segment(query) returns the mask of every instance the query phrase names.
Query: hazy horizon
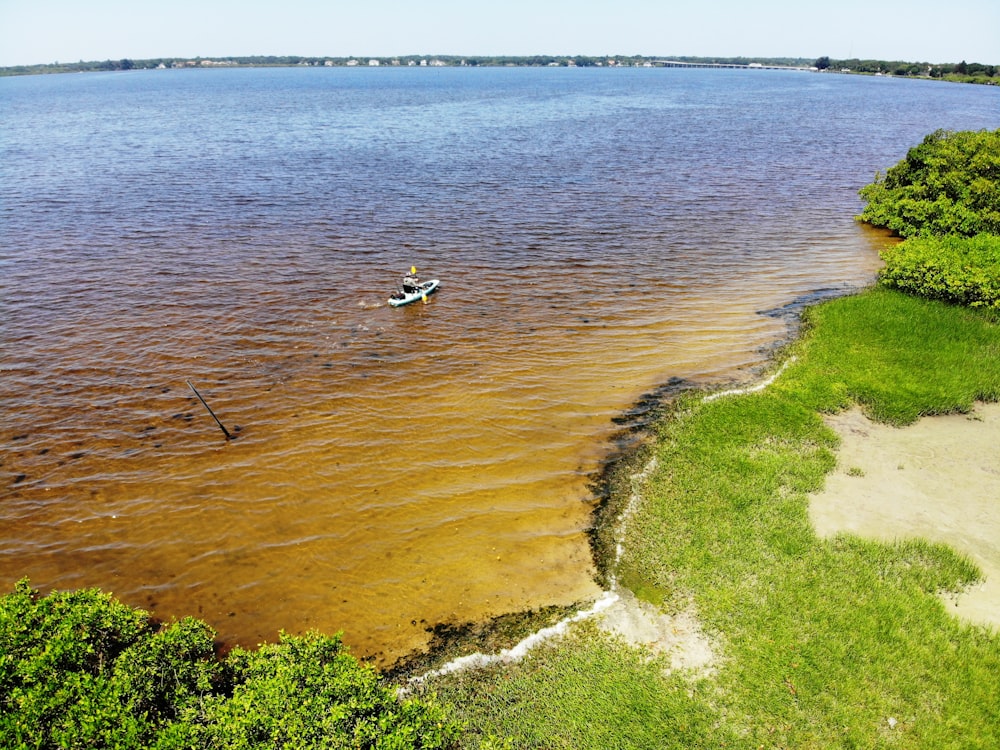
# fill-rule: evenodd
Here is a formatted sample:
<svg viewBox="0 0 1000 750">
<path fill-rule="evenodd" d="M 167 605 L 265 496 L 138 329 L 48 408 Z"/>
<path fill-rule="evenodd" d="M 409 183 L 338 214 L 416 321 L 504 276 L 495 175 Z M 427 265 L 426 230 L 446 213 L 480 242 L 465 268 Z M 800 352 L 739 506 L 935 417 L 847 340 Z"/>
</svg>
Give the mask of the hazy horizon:
<svg viewBox="0 0 1000 750">
<path fill-rule="evenodd" d="M 572 60 L 579 57 L 602 60 L 612 60 L 622 58 L 638 58 L 650 60 L 673 60 L 682 61 L 686 59 L 717 60 L 776 61 L 784 60 L 813 62 L 823 56 L 765 55 L 754 56 L 719 54 L 689 55 L 671 54 L 642 54 L 610 53 L 598 55 L 569 55 L 544 52 L 525 54 L 461 54 L 444 52 L 377 55 L 366 55 L 301 54 L 290 52 L 286 54 L 239 53 L 224 55 L 162 55 L 151 57 L 126 58 L 110 57 L 75 60 L 59 60 L 26 64 L 0 65 L 0 69 L 56 65 L 92 64 L 126 59 L 137 62 L 156 60 L 192 60 L 221 61 L 252 58 L 269 59 L 292 58 L 334 60 L 356 60 L 362 63 L 372 60 L 398 60 L 418 58 L 430 60 L 436 59 L 451 60 L 458 58 L 473 60 L 505 58 L 510 59 L 553 58 L 557 60 Z M 851 59 L 916 64 L 948 65 L 957 64 L 963 60 L 947 60 L 933 61 L 921 59 L 892 59 L 884 57 L 848 58 L 837 58 L 825 55 L 832 60 L 844 60 Z M 968 63 L 992 65 L 990 61 L 964 60 Z"/>
<path fill-rule="evenodd" d="M 123 0 L 92 0 L 86 4 L 64 0 L 4 0 L 0 5 L 0 67 L 102 60 L 250 56 L 354 57 L 431 56 L 659 56 L 664 49 L 674 56 L 711 57 L 726 49 L 725 57 L 863 59 L 912 62 L 1000 64 L 1000 3 L 977 8 L 974 15 L 940 12 L 940 4 L 929 0 L 886 0 L 875 5 L 865 0 L 844 0 L 834 6 L 801 3 L 796 0 L 720 0 L 710 5 L 672 7 L 655 0 L 638 0 L 616 7 L 594 0 L 514 0 L 502 5 L 478 6 L 454 0 L 428 0 L 420 4 L 383 0 L 365 4 L 311 0 L 286 0 L 280 4 L 264 0 L 175 0 L 168 4 L 143 5 Z"/>
</svg>

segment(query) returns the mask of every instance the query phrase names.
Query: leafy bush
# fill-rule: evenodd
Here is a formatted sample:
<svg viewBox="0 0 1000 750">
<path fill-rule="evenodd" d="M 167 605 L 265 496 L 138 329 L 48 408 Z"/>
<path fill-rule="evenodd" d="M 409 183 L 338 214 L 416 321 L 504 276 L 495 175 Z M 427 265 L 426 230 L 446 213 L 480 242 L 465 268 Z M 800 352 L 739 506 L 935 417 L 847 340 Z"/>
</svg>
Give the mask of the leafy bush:
<svg viewBox="0 0 1000 750">
<path fill-rule="evenodd" d="M 976 237 L 912 238 L 881 252 L 886 265 L 879 278 L 885 285 L 910 293 L 969 306 L 1000 309 L 1000 236 L 983 234 Z"/>
<path fill-rule="evenodd" d="M 235 649 L 226 660 L 225 669 L 231 692 L 206 701 L 203 720 L 193 726 L 191 734 L 196 746 L 237 750 L 278 747 L 301 748 L 448 748 L 457 737 L 457 726 L 448 719 L 441 708 L 416 701 L 398 701 L 393 691 L 381 683 L 374 669 L 357 661 L 344 650 L 340 638 L 311 633 L 300 638 L 283 634 L 279 644 L 267 644 L 254 651 Z"/>
<path fill-rule="evenodd" d="M 14 592 L 0 599 L 0 747 L 102 747 L 110 745 L 113 735 L 129 740 L 130 746 L 140 747 L 151 739 L 159 719 L 154 713 L 132 715 L 128 707 L 127 687 L 113 681 L 115 661 L 126 651 L 152 634 L 153 628 L 146 613 L 129 608 L 96 591 L 63 592 L 39 599 L 25 581 L 18 582 Z"/>
<path fill-rule="evenodd" d="M 42 598 L 22 579 L 11 594 L 0 597 L 0 748 L 233 748 L 447 748 L 453 746 L 460 729 L 441 707 L 422 701 L 400 701 L 372 668 L 361 664 L 346 651 L 339 638 L 312 633 L 301 637 L 283 635 L 281 641 L 253 651 L 236 648 L 222 662 L 215 657 L 212 629 L 192 617 L 161 627 L 144 611 L 132 609 L 97 590 L 56 592 Z"/>
<path fill-rule="evenodd" d="M 951 132 L 940 130 L 925 137 L 921 144 L 910 149 L 905 158 L 859 192 L 868 203 L 858 218 L 876 226 L 885 227 L 904 237 L 953 234 L 969 236 L 985 233 L 1000 234 L 1000 130 Z"/>
</svg>

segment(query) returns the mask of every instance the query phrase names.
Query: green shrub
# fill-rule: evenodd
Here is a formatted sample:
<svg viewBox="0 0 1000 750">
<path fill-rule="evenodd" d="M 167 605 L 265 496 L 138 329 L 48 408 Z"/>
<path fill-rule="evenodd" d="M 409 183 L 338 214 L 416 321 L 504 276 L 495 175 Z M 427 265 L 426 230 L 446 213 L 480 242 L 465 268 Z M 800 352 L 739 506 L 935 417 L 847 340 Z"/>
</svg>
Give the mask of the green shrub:
<svg viewBox="0 0 1000 750">
<path fill-rule="evenodd" d="M 887 265 L 879 277 L 885 285 L 907 292 L 969 306 L 1000 309 L 1000 235 L 980 235 L 973 238 L 956 237 L 912 238 L 883 251 L 881 256 Z"/>
<path fill-rule="evenodd" d="M 40 599 L 23 580 L 12 593 L 0 599 L 0 747 L 106 747 L 112 735 L 130 738 L 133 747 L 142 746 L 153 734 L 149 719 L 128 715 L 112 676 L 114 662 L 122 653 L 153 632 L 147 613 L 129 608 L 96 591 L 59 592 Z"/>
<path fill-rule="evenodd" d="M 416 701 L 398 701 L 393 691 L 383 684 L 374 669 L 357 661 L 344 650 L 340 638 L 311 633 L 302 637 L 282 635 L 280 644 L 267 644 L 254 651 L 235 649 L 226 660 L 227 682 L 232 685 L 230 694 L 215 697 L 206 703 L 204 719 L 191 732 L 197 746 L 237 750 L 278 747 L 299 748 L 448 748 L 457 737 L 457 726 L 446 717 L 443 709 Z"/>
<path fill-rule="evenodd" d="M 859 192 L 868 203 L 858 218 L 876 226 L 885 227 L 904 237 L 953 234 L 969 236 L 985 233 L 1000 234 L 1000 130 L 951 132 L 940 130 L 925 137 L 921 144 L 910 149 L 905 158 Z"/>
<path fill-rule="evenodd" d="M 459 734 L 459 726 L 432 702 L 398 701 L 392 688 L 382 683 L 374 670 L 352 658 L 337 635 L 282 636 L 281 642 L 252 651 L 236 648 L 223 662 L 216 658 L 211 627 L 190 617 L 161 627 L 144 611 L 132 609 L 97 590 L 56 592 L 42 598 L 22 579 L 13 592 L 0 598 L 0 748 L 228 748 L 448 748 Z"/>
</svg>

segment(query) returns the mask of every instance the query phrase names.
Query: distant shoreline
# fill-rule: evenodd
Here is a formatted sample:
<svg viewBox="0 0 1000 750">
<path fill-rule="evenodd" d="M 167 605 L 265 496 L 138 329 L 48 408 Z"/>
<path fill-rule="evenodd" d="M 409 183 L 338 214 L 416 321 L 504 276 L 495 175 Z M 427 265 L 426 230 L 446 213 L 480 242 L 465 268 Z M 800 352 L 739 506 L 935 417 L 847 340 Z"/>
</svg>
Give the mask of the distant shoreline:
<svg viewBox="0 0 1000 750">
<path fill-rule="evenodd" d="M 63 63 L 57 62 L 41 64 L 0 67 L 0 77 L 59 73 L 167 69 L 273 67 L 586 67 L 609 68 L 642 67 L 711 68 L 791 70 L 929 79 L 1000 85 L 1000 66 L 975 63 L 937 63 L 851 59 L 839 60 L 823 57 L 815 59 L 779 57 L 765 58 L 665 56 L 555 56 L 549 55 L 511 56 L 408 55 L 383 57 L 289 56 L 237 56 L 152 58 L 139 60 L 128 59 Z"/>
</svg>

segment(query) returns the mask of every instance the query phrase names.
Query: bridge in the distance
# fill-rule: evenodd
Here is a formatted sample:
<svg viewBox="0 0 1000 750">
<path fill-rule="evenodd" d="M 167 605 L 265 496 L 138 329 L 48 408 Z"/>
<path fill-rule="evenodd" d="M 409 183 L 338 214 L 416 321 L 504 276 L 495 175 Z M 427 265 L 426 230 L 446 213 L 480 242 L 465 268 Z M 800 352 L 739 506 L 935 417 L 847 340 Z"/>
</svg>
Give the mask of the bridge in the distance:
<svg viewBox="0 0 1000 750">
<path fill-rule="evenodd" d="M 664 67 L 695 68 L 713 68 L 781 70 L 809 71 L 815 69 L 808 66 L 767 65 L 758 63 L 741 64 L 733 63 L 718 63 L 690 62 L 671 60 L 650 60 L 653 65 Z"/>
</svg>

